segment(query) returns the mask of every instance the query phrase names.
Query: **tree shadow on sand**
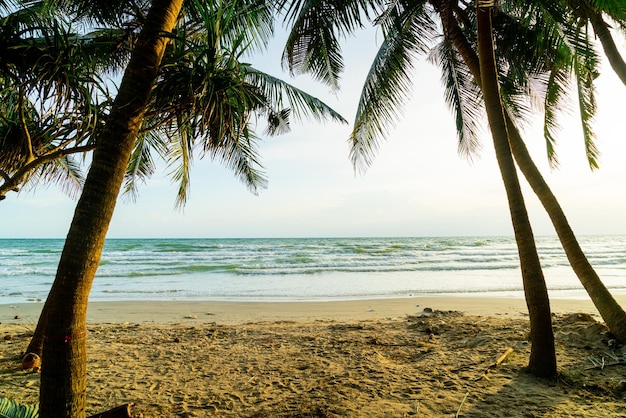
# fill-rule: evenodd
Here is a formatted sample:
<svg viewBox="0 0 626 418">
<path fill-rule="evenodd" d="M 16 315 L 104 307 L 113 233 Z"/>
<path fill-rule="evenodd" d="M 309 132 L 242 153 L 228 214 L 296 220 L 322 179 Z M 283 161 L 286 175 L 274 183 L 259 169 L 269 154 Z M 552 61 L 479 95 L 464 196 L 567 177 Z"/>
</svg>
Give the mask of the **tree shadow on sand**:
<svg viewBox="0 0 626 418">
<path fill-rule="evenodd" d="M 486 374 L 487 382 L 481 384 L 482 388 L 474 393 L 468 390 L 468 396 L 458 415 L 460 417 L 559 417 L 567 416 L 576 417 L 614 417 L 626 415 L 626 379 L 624 375 L 626 368 L 625 347 L 617 347 L 606 327 L 587 314 L 577 314 L 554 317 L 554 324 L 559 364 L 559 375 L 553 379 L 539 379 L 532 376 L 519 367 L 519 358 L 494 370 L 492 374 Z M 494 381 L 493 392 L 488 391 L 490 379 Z"/>
</svg>

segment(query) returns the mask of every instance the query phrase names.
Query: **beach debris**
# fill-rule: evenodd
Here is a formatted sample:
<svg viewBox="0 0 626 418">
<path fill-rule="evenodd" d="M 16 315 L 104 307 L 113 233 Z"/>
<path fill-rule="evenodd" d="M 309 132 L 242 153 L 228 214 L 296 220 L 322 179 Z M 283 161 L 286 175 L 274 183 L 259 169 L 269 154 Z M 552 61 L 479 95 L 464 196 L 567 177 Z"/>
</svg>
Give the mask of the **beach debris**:
<svg viewBox="0 0 626 418">
<path fill-rule="evenodd" d="M 494 369 L 503 363 L 508 357 L 508 356 L 514 352 L 514 349 L 510 346 L 494 363 L 490 364 L 484 374 L 475 380 L 478 380 L 485 379 L 489 380 L 488 375 L 489 372 L 493 369 Z"/>
<path fill-rule="evenodd" d="M 16 320 L 21 319 L 20 315 L 15 315 L 14 318 Z"/>
<path fill-rule="evenodd" d="M 187 315 L 183 318 L 188 319 L 196 319 L 198 318 L 197 315 Z"/>
<path fill-rule="evenodd" d="M 132 408 L 135 404 L 131 402 L 114 408 L 95 415 L 90 416 L 89 418 L 132 418 L 131 411 Z"/>
<path fill-rule="evenodd" d="M 180 337 L 176 337 L 172 340 L 176 343 L 180 343 L 182 341 Z"/>
<path fill-rule="evenodd" d="M 5 341 L 9 341 L 13 339 L 12 335 L 8 334 L 7 334 L 3 337 Z"/>
<path fill-rule="evenodd" d="M 36 369 L 38 372 L 41 364 L 41 359 L 37 354 L 33 353 L 28 353 L 23 357 L 22 364 L 23 369 Z"/>
<path fill-rule="evenodd" d="M 595 369 L 599 369 L 603 370 L 605 367 L 617 365 L 625 365 L 626 362 L 619 357 L 613 353 L 608 353 L 608 352 L 604 354 L 610 358 L 611 362 L 607 362 L 605 356 L 603 356 L 599 359 L 594 357 L 589 357 L 588 360 L 592 365 L 585 368 L 586 370 Z"/>
<path fill-rule="evenodd" d="M 415 321 L 420 318 L 428 317 L 433 316 L 453 316 L 451 317 L 463 316 L 462 312 L 451 310 L 445 311 L 439 310 L 435 310 L 426 306 L 422 311 L 414 315 L 406 315 L 406 319 L 410 322 Z"/>
<path fill-rule="evenodd" d="M 455 417 L 456 418 L 460 417 L 459 416 L 460 411 L 463 405 L 469 394 L 469 392 L 466 392 L 464 397 L 461 402 L 456 412 Z"/>
</svg>

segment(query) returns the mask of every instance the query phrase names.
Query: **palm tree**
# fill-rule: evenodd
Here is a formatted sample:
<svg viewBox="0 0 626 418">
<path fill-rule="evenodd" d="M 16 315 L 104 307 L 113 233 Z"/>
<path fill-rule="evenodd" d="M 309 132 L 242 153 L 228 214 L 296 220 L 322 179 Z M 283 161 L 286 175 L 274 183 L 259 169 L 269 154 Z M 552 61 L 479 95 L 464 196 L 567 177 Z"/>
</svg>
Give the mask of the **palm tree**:
<svg viewBox="0 0 626 418">
<path fill-rule="evenodd" d="M 2 111 L 0 122 L 0 200 L 4 199 L 9 191 L 17 191 L 26 185 L 33 187 L 42 182 L 59 182 L 69 194 L 76 193 L 83 181 L 78 162 L 71 155 L 92 150 L 94 133 L 101 127 L 105 108 L 108 104 L 108 93 L 99 73 L 107 70 L 110 62 L 119 59 L 120 48 L 113 48 L 123 42 L 124 33 L 95 31 L 82 36 L 76 35 L 68 23 L 49 14 L 42 2 L 30 2 L 15 10 L 11 9 L 0 22 L 0 104 Z"/>
<path fill-rule="evenodd" d="M 165 52 L 161 71 L 150 96 L 146 110 L 125 177 L 124 192 L 135 198 L 137 194 L 137 184 L 155 172 L 155 156 L 170 162 L 172 176 L 180 185 L 176 204 L 183 205 L 186 199 L 190 176 L 190 163 L 196 150 L 201 148 L 201 157 L 206 155 L 218 159 L 231 168 L 254 193 L 267 181 L 261 172 L 256 147 L 257 138 L 248 123 L 255 114 L 267 117 L 267 134 L 274 135 L 288 131 L 290 119 L 311 116 L 319 120 L 329 117 L 345 123 L 343 118 L 319 100 L 278 79 L 237 61 L 250 43 L 262 44 L 268 40 L 270 34 L 267 30 L 247 33 L 242 26 L 246 22 L 235 22 L 247 12 L 244 8 L 258 8 L 258 4 L 240 5 L 241 10 L 228 14 L 210 10 L 210 4 L 203 8 L 187 6 L 178 25 L 177 36 Z M 43 332 L 49 304 L 46 304 L 26 352 L 28 358 L 34 354 L 41 356 L 44 337 Z M 207 31 L 207 27 L 220 28 L 222 39 L 209 39 L 217 30 Z M 224 39 L 233 44 L 233 49 L 224 43 Z M 268 21 L 272 18 L 266 13 L 263 19 Z M 198 51 L 206 55 L 198 59 Z M 219 13 L 221 21 L 214 20 Z"/>
<path fill-rule="evenodd" d="M 586 257 L 577 240 L 560 205 L 530 156 L 510 112 L 505 113 L 511 150 L 520 169 L 547 212 L 554 226 L 570 264 L 609 328 L 618 340 L 626 342 L 626 314 L 604 285 Z M 476 80 L 480 80 L 480 71 L 478 57 L 459 27 L 456 19 L 449 19 L 444 22 L 451 41 L 462 57 L 463 62 Z M 546 133 L 548 148 L 552 149 L 552 135 L 549 131 L 554 124 L 551 118 L 554 113 L 549 106 L 559 106 L 558 93 L 562 89 L 556 83 L 547 89 L 558 92 L 548 94 L 546 109 Z M 593 144 L 592 130 L 588 125 L 590 119 L 582 120 L 585 134 L 590 166 L 594 166 L 597 153 Z M 590 51 L 587 38 L 572 43 L 580 46 L 578 54 L 564 54 L 573 59 L 587 55 Z M 559 20 L 566 13 L 561 9 L 552 10 Z M 581 92 L 578 97 L 584 98 L 588 93 L 579 82 Z M 537 23 L 540 30 L 550 26 L 550 23 Z M 589 67 L 585 65 L 569 65 L 580 70 Z M 517 69 L 526 62 L 533 62 L 532 58 L 515 65 Z M 501 45 L 499 51 L 506 51 L 512 48 Z M 557 51 L 544 55 L 555 57 L 559 55 Z M 560 79 L 563 75 L 551 76 L 549 80 Z M 548 156 L 553 159 L 555 155 L 553 149 Z M 581 104 L 581 108 L 586 108 L 584 99 Z M 586 77 L 583 72 L 578 79 Z M 450 97 L 459 96 L 451 93 Z M 454 13 L 462 13 L 457 9 Z M 472 94 L 465 94 L 466 98 Z M 456 70 L 462 73 L 463 69 Z M 551 39 L 548 35 L 543 37 Z M 528 10 L 525 4 L 524 10 Z"/>
<path fill-rule="evenodd" d="M 581 26 L 586 22 L 590 24 L 602 46 L 605 54 L 612 68 L 625 86 L 626 84 L 626 65 L 618 49 L 609 29 L 609 24 L 604 20 L 603 13 L 605 13 L 623 29 L 626 22 L 626 7 L 622 1 L 614 1 L 602 2 L 589 0 L 583 1 L 575 1 L 567 0 L 568 5 Z"/>
<path fill-rule="evenodd" d="M 240 63 L 238 54 L 253 42 L 271 33 L 272 16 L 270 5 L 260 0 L 227 2 L 194 2 L 181 14 L 182 0 L 155 0 L 151 4 L 106 123 L 98 136 L 92 164 L 86 179 L 63 250 L 56 277 L 42 314 L 44 326 L 42 380 L 40 397 L 42 417 L 83 416 L 85 401 L 85 349 L 87 300 L 117 198 L 125 178 L 137 137 L 155 132 L 174 142 L 174 155 L 183 154 L 181 161 L 187 161 L 198 137 L 205 152 L 226 162 L 250 185 L 258 184 L 261 179 L 255 167 L 258 163 L 254 145 L 256 139 L 250 122 L 255 115 L 268 115 L 270 132 L 278 133 L 289 124 L 290 105 L 295 116 L 312 115 L 317 118 L 343 119 L 319 101 L 280 81 Z M 163 97 L 175 84 L 177 94 L 173 97 Z M 145 161 L 145 153 L 135 158 Z"/>
<path fill-rule="evenodd" d="M 492 36 L 492 15 L 495 1 L 477 1 L 477 16 L 478 44 L 481 78 L 481 88 L 498 162 L 508 198 L 510 211 L 522 269 L 522 277 L 530 321 L 531 351 L 528 368 L 531 373 L 537 376 L 548 377 L 555 376 L 557 369 L 549 300 L 547 289 L 535 243 L 531 225 L 529 221 L 510 148 L 504 110 L 501 100 L 498 73 Z"/>
<path fill-rule="evenodd" d="M 285 59 L 290 67 L 311 72 L 333 86 L 337 75 L 343 66 L 338 49 L 337 34 L 350 33 L 362 25 L 362 20 L 374 13 L 378 17 L 374 22 L 384 27 L 385 38 L 364 87 L 351 138 L 353 143 L 352 158 L 356 168 L 366 167 L 371 161 L 380 137 L 384 137 L 386 128 L 395 117 L 393 109 L 403 103 L 410 80 L 407 69 L 410 68 L 412 56 L 428 50 L 428 40 L 437 37 L 437 27 L 430 18 L 432 11 L 427 8 L 427 2 L 409 3 L 397 2 L 385 9 L 379 2 L 348 2 L 334 5 L 338 12 L 334 15 L 324 12 L 324 4 L 301 2 L 288 8 L 288 16 L 294 26 L 286 48 Z M 470 153 L 475 143 L 472 133 L 475 123 L 477 106 L 468 106 L 463 103 L 469 100 L 474 105 L 475 97 L 482 97 L 472 84 L 472 77 L 480 87 L 480 66 L 475 50 L 468 42 L 458 25 L 475 28 L 468 15 L 465 6 L 446 1 L 430 1 L 444 23 L 444 45 L 453 45 L 462 56 L 461 60 L 448 48 L 440 62 L 453 88 L 448 90 L 447 96 L 455 111 L 460 138 L 461 152 Z M 603 285 L 581 250 L 558 203 L 529 156 L 508 110 L 505 114 L 512 149 L 523 172 L 549 213 L 571 263 L 608 325 L 620 340 L 626 337 L 626 315 Z M 591 163 L 594 163 L 595 153 L 587 120 L 583 120 Z M 505 28 L 498 40 L 505 39 L 509 34 Z M 459 67 L 464 64 L 470 69 L 469 74 Z M 550 137 L 551 133 L 549 125 L 545 136 Z M 325 26 L 323 31 L 315 27 L 320 24 Z M 554 11 L 549 1 L 546 9 Z M 510 65 L 514 71 L 521 65 Z M 520 9 L 529 9 L 525 2 Z M 323 52 L 318 55 L 313 53 L 316 49 Z M 507 51 L 506 47 L 500 47 L 498 51 Z M 334 25 L 341 28 L 334 32 Z M 390 20 L 394 13 L 399 16 Z M 551 112 L 557 101 L 552 103 Z"/>
<path fill-rule="evenodd" d="M 89 292 L 98 264 L 107 231 L 134 143 L 149 96 L 150 90 L 157 76 L 161 60 L 169 40 L 165 35 L 172 32 L 182 5 L 182 0 L 154 0 L 124 76 L 107 122 L 99 137 L 99 147 L 93 155 L 93 160 L 67 236 L 54 283 L 47 301 L 49 308 L 46 314 L 55 321 L 46 321 L 40 393 L 40 417 L 85 417 L 86 383 L 86 312 Z"/>
</svg>

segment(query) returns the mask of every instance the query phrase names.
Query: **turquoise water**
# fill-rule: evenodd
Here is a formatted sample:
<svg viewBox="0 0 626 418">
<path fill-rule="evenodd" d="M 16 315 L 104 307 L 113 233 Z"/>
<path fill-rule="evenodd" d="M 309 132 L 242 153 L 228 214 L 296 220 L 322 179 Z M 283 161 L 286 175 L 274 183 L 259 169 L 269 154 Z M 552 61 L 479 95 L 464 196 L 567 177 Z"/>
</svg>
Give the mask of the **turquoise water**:
<svg viewBox="0 0 626 418">
<path fill-rule="evenodd" d="M 423 238 L 195 239 L 107 239 L 90 300 L 324 300 L 387 297 L 404 297 L 423 294 L 471 294 L 489 296 L 521 297 L 521 280 L 515 243 L 512 237 L 457 237 Z M 13 303 L 45 299 L 52 283 L 63 244 L 62 239 L 0 239 L 0 303 Z M 580 238 L 581 245 L 605 283 L 614 293 L 626 292 L 626 236 L 589 236 Z M 582 288 L 570 268 L 556 237 L 539 237 L 537 244 L 551 296 L 569 298 L 584 297 Z"/>
</svg>

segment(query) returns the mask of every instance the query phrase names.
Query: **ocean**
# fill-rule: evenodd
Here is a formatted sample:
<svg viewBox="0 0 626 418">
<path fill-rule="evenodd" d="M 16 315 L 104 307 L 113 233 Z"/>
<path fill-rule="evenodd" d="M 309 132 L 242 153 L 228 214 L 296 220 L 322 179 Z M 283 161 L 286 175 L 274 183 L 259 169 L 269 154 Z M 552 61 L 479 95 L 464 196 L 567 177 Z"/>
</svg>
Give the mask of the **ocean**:
<svg viewBox="0 0 626 418">
<path fill-rule="evenodd" d="M 310 238 L 262 239 L 107 239 L 90 297 L 93 301 L 150 300 L 301 301 L 407 297 L 421 295 L 460 295 L 522 297 L 522 284 L 516 247 L 513 237 L 426 237 L 422 238 Z M 5 304 L 44 300 L 54 278 L 63 243 L 63 239 L 0 239 L 0 303 Z M 590 261 L 606 285 L 614 294 L 626 292 L 626 236 L 583 236 L 579 240 Z M 571 269 L 556 237 L 537 237 L 537 244 L 550 294 L 554 298 L 585 298 L 585 292 Z"/>
</svg>

